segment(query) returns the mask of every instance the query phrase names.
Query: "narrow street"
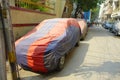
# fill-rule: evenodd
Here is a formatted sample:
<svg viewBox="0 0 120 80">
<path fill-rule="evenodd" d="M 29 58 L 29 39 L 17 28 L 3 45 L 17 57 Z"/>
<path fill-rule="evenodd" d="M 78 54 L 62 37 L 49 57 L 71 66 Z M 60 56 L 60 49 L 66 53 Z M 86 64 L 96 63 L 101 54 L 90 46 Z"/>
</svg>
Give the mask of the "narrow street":
<svg viewBox="0 0 120 80">
<path fill-rule="evenodd" d="M 85 40 L 80 42 L 80 46 L 73 49 L 69 55 L 67 56 L 65 65 L 64 69 L 60 72 L 56 72 L 46 75 L 42 75 L 33 73 L 28 71 L 20 70 L 20 75 L 22 79 L 23 80 L 119 80 L 120 78 L 120 43 L 120 37 L 115 37 L 113 34 L 99 26 L 89 27 L 88 33 Z M 10 80 L 9 78 L 8 80 Z"/>
</svg>

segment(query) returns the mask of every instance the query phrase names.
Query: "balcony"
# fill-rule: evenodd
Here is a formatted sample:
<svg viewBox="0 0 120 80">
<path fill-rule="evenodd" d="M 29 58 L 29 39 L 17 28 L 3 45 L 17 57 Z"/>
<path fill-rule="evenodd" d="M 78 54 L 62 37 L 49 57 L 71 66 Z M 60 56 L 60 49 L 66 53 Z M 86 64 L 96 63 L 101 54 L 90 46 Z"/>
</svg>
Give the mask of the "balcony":
<svg viewBox="0 0 120 80">
<path fill-rule="evenodd" d="M 105 13 L 103 14 L 108 15 L 112 14 L 113 9 L 110 3 L 106 5 L 104 11 Z"/>
<path fill-rule="evenodd" d="M 116 8 L 118 9 L 115 9 L 111 15 L 112 18 L 119 18 L 120 16 L 120 8 Z"/>
</svg>

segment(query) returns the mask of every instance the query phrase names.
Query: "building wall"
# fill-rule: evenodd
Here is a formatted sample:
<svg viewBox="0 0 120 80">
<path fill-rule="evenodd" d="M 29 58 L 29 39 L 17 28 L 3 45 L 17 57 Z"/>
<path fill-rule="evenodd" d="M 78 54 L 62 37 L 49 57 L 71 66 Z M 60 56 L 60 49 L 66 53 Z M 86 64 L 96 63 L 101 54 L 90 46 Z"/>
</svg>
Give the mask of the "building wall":
<svg viewBox="0 0 120 80">
<path fill-rule="evenodd" d="M 36 26 L 21 26 L 23 27 L 19 26 L 17 27 L 13 27 L 13 31 L 14 39 L 16 40 L 23 36 L 35 27 Z"/>
<path fill-rule="evenodd" d="M 55 14 L 41 13 L 42 12 L 31 11 L 23 9 L 21 10 L 22 9 L 18 9 L 11 7 L 11 10 L 10 10 L 12 22 L 14 35 L 15 39 L 16 40 L 22 36 L 24 35 L 38 24 L 45 19 L 55 18 L 57 16 Z"/>
<path fill-rule="evenodd" d="M 56 17 L 62 17 L 63 11 L 65 6 L 66 0 L 54 0 L 56 1 L 55 8 Z"/>
<path fill-rule="evenodd" d="M 9 0 L 11 6 L 15 6 L 15 0 Z"/>
<path fill-rule="evenodd" d="M 54 18 L 57 16 L 54 14 L 49 14 L 35 11 L 28 10 L 22 9 L 23 10 L 17 9 L 13 9 L 12 7 L 11 12 L 12 22 L 13 24 L 17 24 L 30 23 L 38 23 L 45 19 Z"/>
<path fill-rule="evenodd" d="M 103 2 L 100 6 L 99 14 L 99 18 L 103 19 L 101 18 L 104 16 L 103 12 L 104 8 L 104 4 Z"/>
<path fill-rule="evenodd" d="M 63 12 L 65 5 L 65 4 L 67 0 L 46 0 L 46 6 L 48 6 L 52 8 L 55 8 L 54 14 L 55 12 L 56 16 L 57 17 L 62 17 Z"/>
<path fill-rule="evenodd" d="M 0 72 L 1 76 L 0 74 L 0 80 L 6 80 L 6 63 L 5 60 L 6 62 L 5 53 L 5 46 L 4 41 L 3 32 L 1 28 L 1 24 L 0 27 Z M 1 23 L 1 22 L 0 21 L 0 23 Z"/>
<path fill-rule="evenodd" d="M 9 3 L 13 6 L 11 6 L 11 10 L 10 10 L 12 22 L 14 35 L 15 39 L 16 40 L 27 33 L 29 31 L 32 29 L 39 23 L 45 19 L 56 18 L 61 18 L 63 13 L 64 8 L 66 1 L 67 0 L 50 0 L 54 2 L 55 2 L 55 7 L 54 14 L 39 12 L 40 11 L 35 11 L 24 9 L 14 7 L 14 0 L 10 0 L 11 3 Z"/>
<path fill-rule="evenodd" d="M 73 6 L 72 2 L 69 1 L 71 0 L 66 0 L 66 2 L 63 14 L 62 15 L 63 18 L 67 18 L 71 17 L 71 14 L 73 10 Z"/>
<path fill-rule="evenodd" d="M 111 16 L 111 18 L 117 18 L 117 17 L 120 17 L 120 0 L 106 0 L 104 4 L 106 4 L 107 7 L 104 7 L 105 9 L 103 13 L 105 14 L 103 17 L 110 15 Z M 108 6 L 109 5 L 109 1 L 111 1 L 111 5 L 112 6 L 111 9 L 110 8 L 107 9 Z M 118 6 L 117 5 L 118 5 Z M 110 13 L 109 12 L 110 12 Z M 109 14 L 108 14 L 109 13 Z"/>
</svg>

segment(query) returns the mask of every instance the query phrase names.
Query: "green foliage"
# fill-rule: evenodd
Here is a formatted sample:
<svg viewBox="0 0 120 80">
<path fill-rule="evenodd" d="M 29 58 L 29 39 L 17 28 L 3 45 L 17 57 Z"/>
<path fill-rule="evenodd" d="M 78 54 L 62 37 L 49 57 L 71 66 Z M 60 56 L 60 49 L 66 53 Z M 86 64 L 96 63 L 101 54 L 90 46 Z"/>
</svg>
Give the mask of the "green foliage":
<svg viewBox="0 0 120 80">
<path fill-rule="evenodd" d="M 76 7 L 80 7 L 84 10 L 82 11 L 86 11 L 91 10 L 92 11 L 91 14 L 91 19 L 94 20 L 98 17 L 99 9 L 98 5 L 105 1 L 106 0 L 72 0 L 70 1 L 77 2 L 78 6 Z"/>
<path fill-rule="evenodd" d="M 30 8 L 26 3 L 23 2 L 19 3 L 19 5 L 20 7 L 30 9 Z"/>
<path fill-rule="evenodd" d="M 79 7 L 80 5 L 84 11 L 87 11 L 96 7 L 98 2 L 101 2 L 105 0 L 71 0 L 69 1 L 76 2 L 77 2 Z"/>
<path fill-rule="evenodd" d="M 87 11 L 96 7 L 99 0 L 78 0 L 78 5 L 81 6 L 84 11 Z"/>
<path fill-rule="evenodd" d="M 39 0 L 30 0 L 33 2 L 37 2 L 41 0 Z"/>
<path fill-rule="evenodd" d="M 99 8 L 97 7 L 91 10 L 91 12 L 92 16 L 91 14 L 91 21 L 97 20 L 96 19 L 98 16 Z"/>
<path fill-rule="evenodd" d="M 73 3 L 74 2 L 78 2 L 80 0 L 69 0 Z"/>
<path fill-rule="evenodd" d="M 21 7 L 28 9 L 37 10 L 45 12 L 48 12 L 48 9 L 44 7 L 37 5 L 28 4 L 24 2 L 20 2 L 19 5 Z M 39 0 L 30 0 L 33 2 L 37 2 L 41 0 Z"/>
<path fill-rule="evenodd" d="M 47 12 L 48 10 L 48 9 L 40 6 L 39 5 L 37 9 L 40 11 Z"/>
<path fill-rule="evenodd" d="M 99 5 L 100 4 L 104 2 L 106 0 L 98 0 Z"/>
</svg>

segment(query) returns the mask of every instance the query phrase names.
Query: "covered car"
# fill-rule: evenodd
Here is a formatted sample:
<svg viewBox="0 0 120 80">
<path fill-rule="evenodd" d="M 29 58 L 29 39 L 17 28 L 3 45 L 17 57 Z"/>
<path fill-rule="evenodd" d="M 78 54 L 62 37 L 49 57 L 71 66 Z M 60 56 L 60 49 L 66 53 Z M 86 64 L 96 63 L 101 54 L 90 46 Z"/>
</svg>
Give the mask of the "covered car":
<svg viewBox="0 0 120 80">
<path fill-rule="evenodd" d="M 65 56 L 73 47 L 78 45 L 81 34 L 79 25 L 76 19 L 70 18 L 53 18 L 55 19 L 50 19 L 42 21 L 42 22 L 31 31 L 27 34 L 16 41 L 15 46 L 16 44 L 16 50 L 17 62 L 23 69 L 38 73 L 46 73 L 50 72 L 54 70 L 61 70 L 63 68 L 65 59 Z"/>
<path fill-rule="evenodd" d="M 87 22 L 83 19 L 77 19 L 80 26 L 81 32 L 82 33 L 81 40 L 84 40 L 88 31 Z"/>
</svg>

